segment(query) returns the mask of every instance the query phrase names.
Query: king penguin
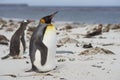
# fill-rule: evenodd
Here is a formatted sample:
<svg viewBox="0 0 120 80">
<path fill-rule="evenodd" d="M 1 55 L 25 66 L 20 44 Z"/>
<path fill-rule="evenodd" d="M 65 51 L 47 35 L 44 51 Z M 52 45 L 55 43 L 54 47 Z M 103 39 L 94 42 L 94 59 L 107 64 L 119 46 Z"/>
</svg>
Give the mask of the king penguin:
<svg viewBox="0 0 120 80">
<path fill-rule="evenodd" d="M 25 51 L 26 50 L 26 46 L 25 37 L 26 33 L 24 32 L 26 32 L 26 28 L 29 23 L 34 21 L 32 20 L 24 20 L 20 22 L 20 26 L 13 35 L 10 41 L 10 53 L 7 55 L 1 58 L 1 59 L 5 59 L 10 57 L 10 56 L 14 59 L 18 58 L 22 58 L 21 57 Z"/>
<path fill-rule="evenodd" d="M 30 71 L 41 72 L 47 72 L 52 70 L 56 68 L 56 61 L 55 57 L 56 51 L 56 30 L 55 26 L 51 23 L 52 21 L 52 19 L 58 11 L 50 15 L 44 17 L 40 19 L 39 23 L 37 27 L 34 31 L 31 38 L 30 43 L 29 50 L 29 54 L 32 66 L 32 69 L 25 72 L 32 72 Z"/>
</svg>

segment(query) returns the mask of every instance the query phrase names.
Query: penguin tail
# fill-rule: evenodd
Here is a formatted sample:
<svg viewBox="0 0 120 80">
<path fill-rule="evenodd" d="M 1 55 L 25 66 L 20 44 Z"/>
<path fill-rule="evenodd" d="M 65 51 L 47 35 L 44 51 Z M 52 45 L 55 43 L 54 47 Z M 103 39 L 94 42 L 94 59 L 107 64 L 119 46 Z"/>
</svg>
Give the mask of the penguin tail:
<svg viewBox="0 0 120 80">
<path fill-rule="evenodd" d="M 5 56 L 1 58 L 2 60 L 6 59 L 10 57 L 9 53 L 8 55 Z"/>
</svg>

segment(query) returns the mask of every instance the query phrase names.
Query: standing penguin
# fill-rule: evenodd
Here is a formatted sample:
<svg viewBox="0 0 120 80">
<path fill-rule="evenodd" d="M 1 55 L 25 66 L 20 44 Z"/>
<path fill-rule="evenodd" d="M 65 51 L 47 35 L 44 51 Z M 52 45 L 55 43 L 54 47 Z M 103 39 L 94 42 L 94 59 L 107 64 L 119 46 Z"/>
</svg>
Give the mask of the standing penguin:
<svg viewBox="0 0 120 80">
<path fill-rule="evenodd" d="M 52 19 L 55 15 L 58 12 L 56 12 L 52 14 L 44 17 L 40 19 L 39 25 L 37 27 L 34 31 L 31 38 L 30 42 L 29 51 L 30 58 L 32 65 L 32 69 L 28 71 L 25 72 L 28 72 L 34 71 L 39 72 L 45 72 L 55 69 L 56 65 L 56 61 L 55 57 L 56 51 L 56 30 L 55 26 L 51 23 Z"/>
<path fill-rule="evenodd" d="M 25 51 L 26 49 L 25 36 L 26 28 L 29 23 L 33 21 L 31 20 L 25 20 L 21 22 L 20 26 L 17 30 L 13 35 L 10 42 L 10 53 L 7 55 L 1 58 L 1 59 L 5 59 L 11 56 L 12 57 L 15 59 L 17 58 L 21 58 L 21 57 Z"/>
</svg>

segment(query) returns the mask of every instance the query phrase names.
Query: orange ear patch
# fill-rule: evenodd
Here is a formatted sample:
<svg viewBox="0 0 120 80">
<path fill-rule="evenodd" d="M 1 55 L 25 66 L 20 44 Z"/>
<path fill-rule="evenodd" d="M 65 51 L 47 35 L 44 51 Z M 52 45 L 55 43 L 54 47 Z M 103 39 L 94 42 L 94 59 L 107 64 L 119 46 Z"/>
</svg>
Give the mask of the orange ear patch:
<svg viewBox="0 0 120 80">
<path fill-rule="evenodd" d="M 45 20 L 43 19 L 40 20 L 41 23 L 45 23 Z"/>
</svg>

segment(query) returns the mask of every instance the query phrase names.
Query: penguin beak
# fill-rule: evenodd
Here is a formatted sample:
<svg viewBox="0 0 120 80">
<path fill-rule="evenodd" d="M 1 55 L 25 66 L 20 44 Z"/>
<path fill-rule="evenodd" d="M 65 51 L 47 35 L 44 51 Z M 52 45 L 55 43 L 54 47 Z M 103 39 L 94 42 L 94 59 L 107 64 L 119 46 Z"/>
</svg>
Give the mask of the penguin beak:
<svg viewBox="0 0 120 80">
<path fill-rule="evenodd" d="M 51 20 L 59 11 L 57 11 L 52 14 L 50 16 Z"/>
<path fill-rule="evenodd" d="M 51 22 L 54 22 L 52 19 L 59 11 L 54 12 L 53 14 L 51 14 L 50 18 L 51 18 Z"/>
</svg>

